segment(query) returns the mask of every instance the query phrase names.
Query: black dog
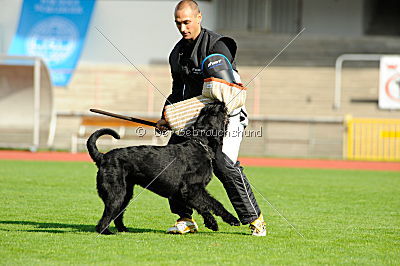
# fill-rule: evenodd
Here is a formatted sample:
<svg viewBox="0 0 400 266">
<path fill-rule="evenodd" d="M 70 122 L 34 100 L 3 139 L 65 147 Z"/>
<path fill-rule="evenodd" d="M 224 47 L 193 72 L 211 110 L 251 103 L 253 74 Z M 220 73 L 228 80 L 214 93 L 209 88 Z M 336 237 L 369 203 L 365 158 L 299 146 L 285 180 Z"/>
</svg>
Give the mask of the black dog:
<svg viewBox="0 0 400 266">
<path fill-rule="evenodd" d="M 137 184 L 163 197 L 176 199 L 185 202 L 187 206 L 193 208 L 203 217 L 205 226 L 214 231 L 218 231 L 218 224 L 211 212 L 220 217 L 228 224 L 236 226 L 240 225 L 238 220 L 224 208 L 222 204 L 210 195 L 205 188 L 212 178 L 212 160 L 217 149 L 221 147 L 223 135 L 227 125 L 227 111 L 224 103 L 217 102 L 209 104 L 201 110 L 200 114 L 194 125 L 191 137 L 183 143 L 164 146 L 137 146 L 111 150 L 105 154 L 100 153 L 96 146 L 96 141 L 100 136 L 108 134 L 119 140 L 119 135 L 111 129 L 101 129 L 93 133 L 87 141 L 87 147 L 90 155 L 98 167 L 97 180 L 97 190 L 105 205 L 103 215 L 96 227 L 96 231 L 102 234 L 112 234 L 108 227 L 113 219 L 118 232 L 128 231 L 123 222 L 123 213 L 133 195 L 133 186 Z"/>
</svg>

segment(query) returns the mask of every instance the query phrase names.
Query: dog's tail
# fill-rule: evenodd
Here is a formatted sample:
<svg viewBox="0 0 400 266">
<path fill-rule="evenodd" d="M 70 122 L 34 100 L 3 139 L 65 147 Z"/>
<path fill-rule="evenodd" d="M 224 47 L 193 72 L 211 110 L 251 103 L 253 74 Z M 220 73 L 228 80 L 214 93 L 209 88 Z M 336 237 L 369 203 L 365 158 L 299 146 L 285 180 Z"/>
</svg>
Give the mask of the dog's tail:
<svg viewBox="0 0 400 266">
<path fill-rule="evenodd" d="M 94 132 L 88 139 L 87 142 L 87 147 L 89 154 L 93 161 L 97 163 L 101 161 L 103 154 L 99 152 L 96 146 L 96 142 L 98 138 L 104 135 L 110 135 L 117 139 L 121 139 L 118 133 L 111 129 L 107 128 L 103 128 Z"/>
</svg>

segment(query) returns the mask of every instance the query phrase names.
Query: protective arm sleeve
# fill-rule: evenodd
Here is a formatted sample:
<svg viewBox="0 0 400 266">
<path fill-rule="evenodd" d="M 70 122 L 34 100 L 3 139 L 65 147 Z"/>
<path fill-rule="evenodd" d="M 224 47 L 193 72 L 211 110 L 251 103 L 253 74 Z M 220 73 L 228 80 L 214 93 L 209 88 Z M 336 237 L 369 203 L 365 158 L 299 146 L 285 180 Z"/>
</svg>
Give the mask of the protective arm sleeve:
<svg viewBox="0 0 400 266">
<path fill-rule="evenodd" d="M 232 64 L 234 59 L 230 51 L 227 46 L 224 42 L 223 40 L 218 40 L 213 47 L 210 52 L 210 54 L 219 53 L 217 54 L 222 54 L 227 57 L 227 58 Z M 234 69 L 236 70 L 235 67 Z"/>
</svg>

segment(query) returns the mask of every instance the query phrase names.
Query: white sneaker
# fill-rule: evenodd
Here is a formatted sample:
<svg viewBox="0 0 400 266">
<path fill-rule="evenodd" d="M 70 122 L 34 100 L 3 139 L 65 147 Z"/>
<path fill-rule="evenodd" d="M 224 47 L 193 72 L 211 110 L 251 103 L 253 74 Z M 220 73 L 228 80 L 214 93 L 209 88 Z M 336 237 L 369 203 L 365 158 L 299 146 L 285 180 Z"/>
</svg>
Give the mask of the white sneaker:
<svg viewBox="0 0 400 266">
<path fill-rule="evenodd" d="M 266 224 L 263 218 L 263 216 L 264 215 L 260 214 L 259 218 L 258 218 L 249 225 L 251 226 L 249 226 L 252 231 L 252 235 L 255 236 L 266 236 Z"/>
<path fill-rule="evenodd" d="M 184 218 L 180 219 L 178 219 L 174 226 L 171 227 L 167 229 L 167 233 L 172 234 L 179 234 L 194 233 L 198 232 L 198 226 L 194 219 Z"/>
</svg>

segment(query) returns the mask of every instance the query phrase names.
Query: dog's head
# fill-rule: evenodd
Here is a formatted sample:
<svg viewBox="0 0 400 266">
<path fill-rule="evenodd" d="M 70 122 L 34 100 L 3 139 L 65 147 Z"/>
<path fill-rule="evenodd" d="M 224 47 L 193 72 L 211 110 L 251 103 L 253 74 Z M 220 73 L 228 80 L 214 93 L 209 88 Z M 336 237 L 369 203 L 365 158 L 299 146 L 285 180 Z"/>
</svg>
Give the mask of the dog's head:
<svg viewBox="0 0 400 266">
<path fill-rule="evenodd" d="M 211 103 L 206 105 L 201 111 L 193 127 L 194 131 L 196 132 L 198 136 L 205 137 L 212 142 L 218 141 L 216 142 L 221 143 L 227 128 L 229 119 L 228 118 L 227 107 L 226 109 L 225 103 L 218 101 Z"/>
</svg>

